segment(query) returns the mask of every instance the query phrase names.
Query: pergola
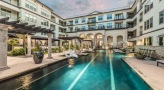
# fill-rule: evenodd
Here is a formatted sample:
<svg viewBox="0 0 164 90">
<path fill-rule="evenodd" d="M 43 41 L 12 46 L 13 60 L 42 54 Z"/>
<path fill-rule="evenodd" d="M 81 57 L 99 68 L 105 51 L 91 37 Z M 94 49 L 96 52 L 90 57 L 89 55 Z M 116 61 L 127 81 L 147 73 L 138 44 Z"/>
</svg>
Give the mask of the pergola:
<svg viewBox="0 0 164 90">
<path fill-rule="evenodd" d="M 1 63 L 0 64 L 0 70 L 2 69 L 6 69 L 7 67 L 7 41 L 8 33 L 20 34 L 24 34 L 27 35 L 27 50 L 28 48 L 27 56 L 31 56 L 31 35 L 38 33 L 46 33 L 48 36 L 48 59 L 51 59 L 52 57 L 51 53 L 52 39 L 51 39 L 53 32 L 54 31 L 49 29 L 38 27 L 37 27 L 34 25 L 28 25 L 28 23 L 22 23 L 18 20 L 19 21 L 10 21 L 9 23 L 8 19 L 9 21 L 9 17 L 5 18 L 0 19 L 0 47 L 4 49 L 0 49 L 0 62 L 3 62 Z"/>
<path fill-rule="evenodd" d="M 31 39 L 35 40 L 35 44 L 36 42 L 36 40 L 48 40 L 48 38 L 46 37 L 34 36 L 32 36 Z M 52 38 L 52 42 L 57 41 L 58 42 L 58 46 L 60 46 L 60 42 L 61 43 L 59 39 L 56 39 Z"/>
<path fill-rule="evenodd" d="M 92 44 L 90 45 L 93 46 L 92 40 L 83 40 L 83 42 L 87 42 Z M 88 47 L 89 49 L 89 44 Z"/>
<path fill-rule="evenodd" d="M 69 50 L 70 48 L 70 41 L 76 40 L 74 41 L 78 40 L 80 43 L 81 45 L 83 38 L 78 37 L 74 36 L 72 37 L 59 37 L 59 39 L 65 40 L 69 40 Z M 75 47 L 76 49 L 76 44 Z M 74 43 L 75 45 L 75 42 Z"/>
</svg>

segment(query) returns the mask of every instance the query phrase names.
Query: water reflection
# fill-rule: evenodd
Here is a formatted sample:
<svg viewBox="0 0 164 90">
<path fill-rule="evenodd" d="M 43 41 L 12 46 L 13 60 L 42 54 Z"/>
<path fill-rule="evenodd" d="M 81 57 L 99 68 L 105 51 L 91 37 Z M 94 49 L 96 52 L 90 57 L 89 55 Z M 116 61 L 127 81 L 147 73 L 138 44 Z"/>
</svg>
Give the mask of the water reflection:
<svg viewBox="0 0 164 90">
<path fill-rule="evenodd" d="M 32 82 L 32 74 L 28 74 L 30 75 L 26 75 L 26 76 L 19 79 L 20 82 L 22 82 L 23 90 L 29 90 L 30 88 L 29 84 Z"/>
<path fill-rule="evenodd" d="M 113 58 L 113 51 L 111 50 L 109 50 L 109 60 L 112 60 Z"/>
<path fill-rule="evenodd" d="M 73 58 L 69 58 L 68 61 L 69 66 L 68 64 L 69 68 L 73 68 L 75 63 L 75 59 Z"/>
</svg>

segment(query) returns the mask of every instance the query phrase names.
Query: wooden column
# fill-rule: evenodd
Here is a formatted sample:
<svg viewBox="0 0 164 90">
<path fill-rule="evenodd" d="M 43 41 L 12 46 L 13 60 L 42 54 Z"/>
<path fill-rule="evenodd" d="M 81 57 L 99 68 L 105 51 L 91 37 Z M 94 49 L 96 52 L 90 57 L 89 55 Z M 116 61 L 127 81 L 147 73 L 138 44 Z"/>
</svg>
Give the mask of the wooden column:
<svg viewBox="0 0 164 90">
<path fill-rule="evenodd" d="M 3 70 L 5 70 L 9 68 L 7 65 L 7 47 L 8 33 L 8 26 L 3 24 L 0 24 L 0 71 Z"/>
</svg>

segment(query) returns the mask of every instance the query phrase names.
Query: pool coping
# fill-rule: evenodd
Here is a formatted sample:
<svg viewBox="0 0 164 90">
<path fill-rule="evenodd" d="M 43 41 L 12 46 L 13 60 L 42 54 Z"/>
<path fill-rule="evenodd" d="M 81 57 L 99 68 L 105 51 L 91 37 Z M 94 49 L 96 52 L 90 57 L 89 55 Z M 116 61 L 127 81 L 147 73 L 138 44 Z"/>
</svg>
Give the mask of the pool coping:
<svg viewBox="0 0 164 90">
<path fill-rule="evenodd" d="M 24 75 L 29 73 L 43 68 L 57 63 L 61 62 L 65 60 L 67 60 L 67 58 L 64 58 L 62 59 L 48 63 L 44 64 L 40 66 L 34 67 L 27 70 L 22 71 L 11 75 L 6 76 L 2 78 L 0 78 L 0 83 L 3 82 L 4 82 L 11 79 Z"/>
<path fill-rule="evenodd" d="M 141 79 L 143 79 L 146 84 L 150 86 L 149 87 L 153 89 L 154 90 L 164 90 L 158 87 L 153 83 L 151 78 L 146 75 L 138 69 L 136 68 L 138 67 L 133 66 L 130 62 L 125 59 L 126 57 L 127 56 L 123 57 L 122 56 L 122 60 L 132 68 L 135 72 L 135 73 L 139 75 Z"/>
</svg>

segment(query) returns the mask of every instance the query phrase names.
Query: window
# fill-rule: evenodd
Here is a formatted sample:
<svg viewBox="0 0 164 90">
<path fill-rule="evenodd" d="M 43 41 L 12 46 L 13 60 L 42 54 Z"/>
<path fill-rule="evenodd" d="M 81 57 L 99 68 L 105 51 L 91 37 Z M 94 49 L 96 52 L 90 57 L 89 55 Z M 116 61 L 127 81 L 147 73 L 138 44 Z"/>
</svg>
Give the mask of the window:
<svg viewBox="0 0 164 90">
<path fill-rule="evenodd" d="M 154 27 L 153 26 L 153 18 L 150 18 L 150 28 Z"/>
<path fill-rule="evenodd" d="M 107 29 L 111 29 L 112 27 L 112 23 L 107 23 Z"/>
<path fill-rule="evenodd" d="M 122 25 L 124 24 L 120 23 L 115 23 L 115 28 L 122 28 Z"/>
<path fill-rule="evenodd" d="M 78 19 L 75 19 L 75 23 L 78 23 Z"/>
<path fill-rule="evenodd" d="M 25 19 L 25 20 L 29 21 L 29 14 L 26 14 Z"/>
<path fill-rule="evenodd" d="M 44 10 L 42 10 L 41 13 L 41 15 L 48 17 L 49 17 L 49 15 L 48 11 Z"/>
<path fill-rule="evenodd" d="M 11 0 L 2 0 L 9 3 L 11 3 Z"/>
<path fill-rule="evenodd" d="M 153 8 L 153 2 L 150 3 L 152 4 L 146 5 L 145 6 L 145 14 Z"/>
<path fill-rule="evenodd" d="M 25 7 L 34 11 L 36 11 L 36 5 L 31 3 L 32 2 L 26 1 L 25 6 Z"/>
<path fill-rule="evenodd" d="M 85 23 L 86 22 L 86 18 L 82 18 L 82 23 Z"/>
<path fill-rule="evenodd" d="M 7 17 L 11 17 L 11 11 L 1 8 L 1 16 Z"/>
<path fill-rule="evenodd" d="M 45 20 L 41 20 L 41 25 L 45 26 L 49 26 L 49 22 Z"/>
<path fill-rule="evenodd" d="M 112 19 L 112 14 L 108 14 L 107 17 L 107 19 Z"/>
<path fill-rule="evenodd" d="M 163 37 L 159 37 L 159 46 L 163 46 L 164 45 L 163 41 L 164 41 Z"/>
<path fill-rule="evenodd" d="M 123 13 L 119 14 L 116 14 L 115 17 L 116 20 L 123 19 L 124 19 L 124 17 Z"/>
<path fill-rule="evenodd" d="M 147 37 L 149 38 L 144 38 L 144 45 L 152 45 L 153 39 L 153 37 Z"/>
<path fill-rule="evenodd" d="M 78 27 L 75 27 L 75 31 L 79 30 L 78 29 Z"/>
<path fill-rule="evenodd" d="M 25 20 L 28 21 L 36 23 L 37 22 L 37 18 L 35 16 L 28 14 L 25 15 Z"/>
<path fill-rule="evenodd" d="M 33 17 L 33 22 L 36 23 L 37 22 L 36 17 Z"/>
<path fill-rule="evenodd" d="M 102 24 L 98 24 L 98 29 L 103 29 L 104 27 L 104 25 Z"/>
<path fill-rule="evenodd" d="M 147 24 L 145 20 L 144 24 L 144 28 L 146 31 L 147 27 L 146 28 L 147 25 L 145 24 Z"/>
<path fill-rule="evenodd" d="M 98 16 L 98 20 L 100 21 L 103 20 L 103 16 Z"/>
<path fill-rule="evenodd" d="M 153 17 L 144 22 L 144 28 L 145 30 L 153 27 Z"/>
<path fill-rule="evenodd" d="M 147 29 L 149 29 L 149 20 L 147 20 Z"/>
<path fill-rule="evenodd" d="M 82 26 L 82 30 L 86 30 L 86 26 Z"/>
<path fill-rule="evenodd" d="M 164 23 L 164 10 L 160 12 L 159 15 L 159 24 Z"/>
</svg>

